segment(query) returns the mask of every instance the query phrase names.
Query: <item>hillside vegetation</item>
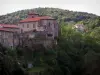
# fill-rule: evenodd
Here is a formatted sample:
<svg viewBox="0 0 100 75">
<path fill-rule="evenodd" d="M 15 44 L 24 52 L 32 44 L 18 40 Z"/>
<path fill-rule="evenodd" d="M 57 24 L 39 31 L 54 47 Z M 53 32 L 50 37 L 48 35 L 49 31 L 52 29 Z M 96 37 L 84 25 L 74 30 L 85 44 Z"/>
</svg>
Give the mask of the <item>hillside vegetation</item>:
<svg viewBox="0 0 100 75">
<path fill-rule="evenodd" d="M 66 10 L 61 9 L 57 8 L 36 8 L 32 9 L 22 10 L 11 13 L 5 15 L 1 15 L 0 18 L 0 23 L 7 24 L 16 24 L 21 20 L 26 18 L 28 13 L 31 11 L 34 11 L 40 14 L 41 15 L 46 15 L 51 16 L 58 20 L 59 24 L 62 22 L 63 22 L 74 25 L 74 24 L 81 23 L 82 23 L 88 27 L 89 29 L 97 27 L 99 25 L 97 23 L 100 18 L 99 16 L 89 13 L 83 12 L 77 12 Z"/>
<path fill-rule="evenodd" d="M 100 26 L 100 17 L 95 15 L 81 12 L 76 12 L 65 10 L 54 8 L 36 8 L 35 11 L 42 15 L 49 15 L 54 17 L 58 20 L 60 27 L 60 34 L 58 38 L 57 37 L 58 44 L 56 45 L 51 49 L 47 48 L 45 49 L 42 45 L 38 46 L 35 46 L 39 48 L 35 48 L 34 45 L 31 46 L 33 47 L 27 47 L 19 46 L 13 49 L 9 49 L 4 47 L 0 44 L 0 75 L 30 75 L 27 73 L 36 73 L 36 72 L 40 75 L 100 75 Z M 21 11 L 20 11 L 5 15 L 1 16 L 0 18 L 1 23 L 18 23 L 18 21 L 27 17 L 27 13 L 32 10 L 23 10 Z M 84 24 L 87 27 L 88 31 L 89 32 L 83 32 L 77 31 L 74 29 L 72 29 L 72 25 L 76 24 L 80 24 L 80 23 Z M 33 66 L 29 69 L 27 65 L 30 60 Z"/>
<path fill-rule="evenodd" d="M 27 17 L 28 12 L 32 11 L 33 10 L 41 15 L 48 15 L 53 17 L 59 20 L 60 18 L 60 20 L 63 19 L 66 21 L 76 21 L 74 22 L 79 21 L 87 19 L 90 19 L 97 18 L 97 16 L 93 14 L 85 13 L 87 12 L 75 12 L 67 10 L 60 9 L 56 8 L 34 8 L 36 9 L 31 9 L 16 11 L 17 12 L 10 13 L 6 15 L 1 15 L 0 18 L 0 23 L 12 23 L 10 24 L 14 23 L 14 24 L 18 22 L 18 21 Z"/>
</svg>

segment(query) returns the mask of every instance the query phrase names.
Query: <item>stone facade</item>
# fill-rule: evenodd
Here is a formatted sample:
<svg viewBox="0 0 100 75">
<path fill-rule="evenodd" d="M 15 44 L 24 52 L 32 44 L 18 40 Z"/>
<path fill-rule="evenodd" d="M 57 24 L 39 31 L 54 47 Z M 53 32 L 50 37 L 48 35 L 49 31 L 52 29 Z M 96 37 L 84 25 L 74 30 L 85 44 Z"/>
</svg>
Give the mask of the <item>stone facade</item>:
<svg viewBox="0 0 100 75">
<path fill-rule="evenodd" d="M 31 42 L 27 40 L 30 39 L 31 39 L 34 41 L 30 43 L 41 44 L 43 44 L 45 47 L 48 43 L 50 46 L 50 43 L 54 41 L 55 40 L 57 40 L 54 38 L 58 37 L 58 25 L 57 21 L 53 18 L 48 16 L 39 16 L 39 14 L 35 13 L 29 13 L 27 18 L 23 20 L 22 20 L 16 25 L 9 25 L 7 28 L 7 25 L 1 25 L 0 35 L 1 33 L 2 35 L 0 37 L 1 42 L 3 37 L 4 41 L 6 41 L 5 43 L 3 43 L 6 47 L 6 45 L 9 46 L 17 46 L 18 44 L 22 44 L 24 40 L 24 44 L 28 44 Z M 3 28 L 4 30 L 1 29 Z M 7 39 L 7 41 L 5 40 Z"/>
<path fill-rule="evenodd" d="M 18 32 L 19 31 L 19 27 L 15 25 L 9 26 L 11 25 L 8 25 L 0 24 L 0 43 L 5 46 L 8 47 L 13 47 L 18 45 L 18 37 L 17 39 L 16 35 Z"/>
<path fill-rule="evenodd" d="M 24 20 L 20 21 L 21 22 L 17 25 L 21 28 L 20 32 L 22 33 L 33 30 L 40 31 L 45 31 L 46 34 L 49 39 L 50 35 L 49 37 L 50 34 L 53 40 L 55 36 L 56 38 L 58 35 L 58 25 L 55 19 L 52 18 L 47 16 L 41 17 L 37 16 L 39 17 L 29 18 L 28 18 Z M 35 14 L 31 15 L 33 14 L 30 15 L 32 16 Z"/>
</svg>

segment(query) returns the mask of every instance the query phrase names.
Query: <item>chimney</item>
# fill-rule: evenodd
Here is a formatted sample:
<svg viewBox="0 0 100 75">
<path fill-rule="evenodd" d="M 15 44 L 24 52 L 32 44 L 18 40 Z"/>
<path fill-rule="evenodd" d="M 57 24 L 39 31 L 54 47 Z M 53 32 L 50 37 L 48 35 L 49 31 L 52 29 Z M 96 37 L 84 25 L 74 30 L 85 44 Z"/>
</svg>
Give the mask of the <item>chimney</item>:
<svg viewBox="0 0 100 75">
<path fill-rule="evenodd" d="M 28 18 L 32 18 L 40 16 L 38 15 L 40 14 L 33 12 L 35 11 L 30 11 L 28 15 Z"/>
</svg>

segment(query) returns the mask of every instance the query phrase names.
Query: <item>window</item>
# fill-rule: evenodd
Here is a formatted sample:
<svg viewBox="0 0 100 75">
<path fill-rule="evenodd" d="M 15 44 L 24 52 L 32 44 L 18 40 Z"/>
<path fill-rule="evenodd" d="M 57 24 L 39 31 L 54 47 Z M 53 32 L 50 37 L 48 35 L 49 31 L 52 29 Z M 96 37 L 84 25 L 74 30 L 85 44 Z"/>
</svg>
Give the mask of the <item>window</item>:
<svg viewBox="0 0 100 75">
<path fill-rule="evenodd" d="M 54 35 L 50 34 L 47 34 L 48 37 L 52 37 Z"/>
<path fill-rule="evenodd" d="M 29 28 L 29 24 L 27 24 L 27 28 Z"/>
<path fill-rule="evenodd" d="M 23 27 L 24 29 L 24 25 L 23 23 Z"/>
<path fill-rule="evenodd" d="M 49 25 L 50 28 L 50 21 L 48 25 Z"/>
<path fill-rule="evenodd" d="M 33 24 L 33 28 L 35 28 L 35 24 Z"/>
<path fill-rule="evenodd" d="M 23 31 L 23 29 L 21 29 L 21 34 Z"/>
<path fill-rule="evenodd" d="M 37 25 L 38 25 L 38 27 L 42 26 L 43 25 L 42 20 L 40 20 Z"/>
</svg>

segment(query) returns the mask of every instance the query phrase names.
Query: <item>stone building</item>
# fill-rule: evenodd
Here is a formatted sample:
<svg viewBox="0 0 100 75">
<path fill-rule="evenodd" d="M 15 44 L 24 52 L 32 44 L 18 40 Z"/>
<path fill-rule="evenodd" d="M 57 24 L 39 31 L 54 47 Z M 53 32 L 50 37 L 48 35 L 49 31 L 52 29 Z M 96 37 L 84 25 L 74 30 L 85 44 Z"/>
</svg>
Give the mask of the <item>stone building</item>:
<svg viewBox="0 0 100 75">
<path fill-rule="evenodd" d="M 33 13 L 29 13 L 28 16 L 29 17 L 25 19 L 20 21 L 18 25 L 20 27 L 21 31 L 20 30 L 21 33 L 29 31 L 36 30 L 38 33 L 38 31 L 42 31 L 46 33 L 46 37 L 48 38 L 52 38 L 53 39 L 58 36 L 58 26 L 57 22 L 54 18 L 47 16 L 39 16 L 39 14 Z"/>
<path fill-rule="evenodd" d="M 0 43 L 5 46 L 10 47 L 17 46 L 18 44 L 18 40 L 16 36 L 16 35 L 20 29 L 19 28 L 17 25 L 13 25 L 5 24 L 0 24 Z"/>
<path fill-rule="evenodd" d="M 29 45 L 36 44 L 43 44 L 45 46 L 50 45 L 55 42 L 56 44 L 56 39 L 58 36 L 58 25 L 57 21 L 53 18 L 49 16 L 40 16 L 39 14 L 31 12 L 32 13 L 29 13 L 27 18 L 23 20 L 22 20 L 16 25 L 7 25 L 1 24 L 0 27 L 0 33 L 2 33 L 2 37 L 1 35 L 0 40 L 2 41 L 1 39 L 3 38 L 5 42 L 5 38 L 8 40 L 8 43 L 5 43 L 4 44 L 6 47 L 6 44 L 7 46 L 11 45 L 9 46 L 15 46 L 19 44 Z M 30 38 L 31 40 L 31 41 L 29 40 Z M 7 44 L 9 43 L 10 44 L 8 45 Z M 11 41 L 10 43 L 9 40 Z"/>
</svg>

